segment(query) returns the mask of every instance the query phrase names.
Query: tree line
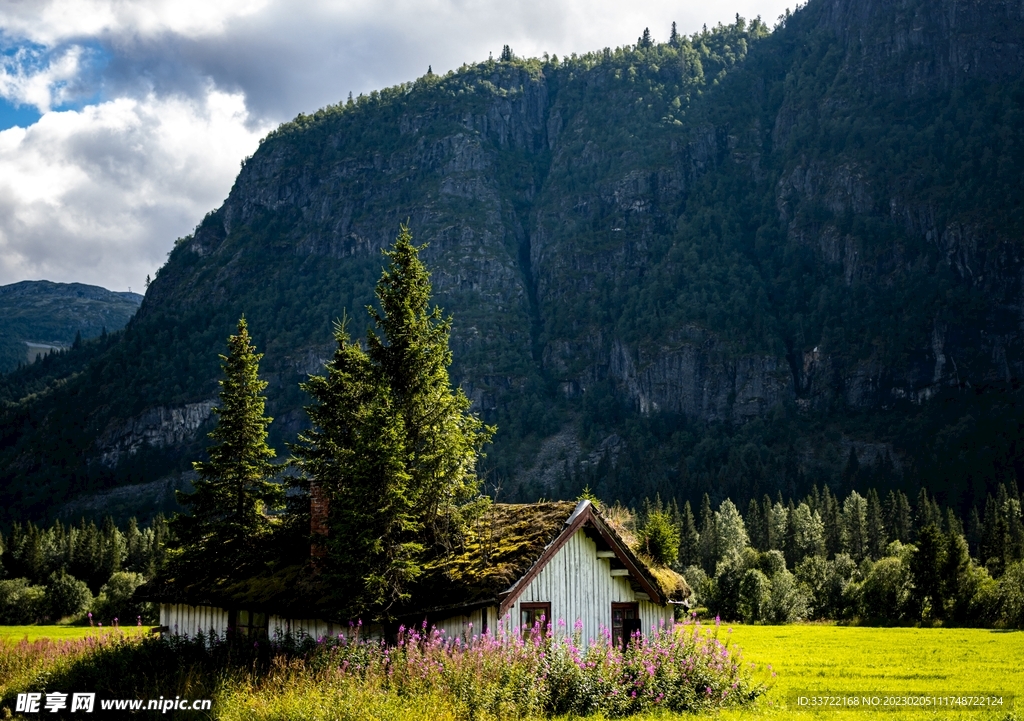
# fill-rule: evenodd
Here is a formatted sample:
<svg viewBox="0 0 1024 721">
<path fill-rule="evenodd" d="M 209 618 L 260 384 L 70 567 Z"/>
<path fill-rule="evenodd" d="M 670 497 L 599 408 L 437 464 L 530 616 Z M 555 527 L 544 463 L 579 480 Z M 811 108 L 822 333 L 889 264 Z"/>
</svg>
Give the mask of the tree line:
<svg viewBox="0 0 1024 721">
<path fill-rule="evenodd" d="M 1016 486 L 1001 485 L 996 495 L 989 497 L 983 516 L 973 510 L 966 525 L 951 509 L 944 509 L 922 488 L 914 504 L 901 491 L 890 491 L 883 502 L 874 488 L 863 495 L 854 490 L 841 500 L 827 488 L 814 490 L 798 502 L 776 498 L 751 499 L 745 515 L 727 498 L 714 510 L 706 494 L 696 517 L 689 504 L 646 502 L 637 524 L 649 554 L 677 567 L 695 589 L 697 603 L 710 614 L 743 621 L 781 623 L 802 619 L 856 620 L 872 623 L 940 622 L 967 625 L 1024 625 L 1024 519 Z"/>
<path fill-rule="evenodd" d="M 141 527 L 133 517 L 122 530 L 108 515 L 99 525 L 83 518 L 78 524 L 65 525 L 59 519 L 47 528 L 30 523 L 13 523 L 6 538 L 0 533 L 0 624 L 20 624 L 67 619 L 82 620 L 88 612 L 99 622 L 111 623 L 115 619 L 134 624 L 140 616 L 149 621 L 154 613 L 148 605 L 136 603 L 132 598 L 136 588 L 154 575 L 163 563 L 169 534 L 168 522 L 159 514 L 148 527 Z"/>
</svg>

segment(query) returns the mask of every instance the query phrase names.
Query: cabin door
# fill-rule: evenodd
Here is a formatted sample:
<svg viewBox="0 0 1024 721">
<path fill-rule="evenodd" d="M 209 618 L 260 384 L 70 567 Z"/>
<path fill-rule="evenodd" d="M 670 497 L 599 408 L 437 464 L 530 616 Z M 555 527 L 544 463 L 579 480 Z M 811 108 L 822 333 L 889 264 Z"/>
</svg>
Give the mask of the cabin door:
<svg viewBox="0 0 1024 721">
<path fill-rule="evenodd" d="M 612 622 L 611 627 L 613 644 L 624 650 L 633 636 L 641 631 L 641 622 L 639 616 L 638 603 L 630 603 L 612 603 Z"/>
</svg>

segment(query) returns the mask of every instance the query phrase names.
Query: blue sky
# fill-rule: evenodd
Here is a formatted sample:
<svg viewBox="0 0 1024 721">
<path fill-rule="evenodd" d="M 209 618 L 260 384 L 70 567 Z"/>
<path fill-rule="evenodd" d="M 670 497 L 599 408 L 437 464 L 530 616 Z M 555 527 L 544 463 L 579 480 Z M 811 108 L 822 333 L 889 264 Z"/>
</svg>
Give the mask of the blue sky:
<svg viewBox="0 0 1024 721">
<path fill-rule="evenodd" d="M 5 99 L 0 99 L 0 130 L 6 129 L 16 125 L 25 126 L 30 125 L 39 120 L 41 114 L 35 107 L 26 105 L 16 105 L 12 102 Z"/>
<path fill-rule="evenodd" d="M 564 54 L 629 44 L 648 26 L 656 39 L 665 39 L 674 20 L 684 34 L 735 18 L 761 16 L 770 26 L 791 2 L 780 0 L 669 2 L 658 0 L 519 0 L 513 4 L 479 0 L 304 0 L 36 0 L 0 3 L 0 285 L 30 279 L 91 283 L 118 290 L 138 289 L 161 264 L 176 238 L 189 233 L 208 211 L 223 203 L 242 159 L 256 150 L 260 138 L 281 122 L 355 94 L 413 79 L 432 66 L 437 73 L 497 54 L 506 42 L 520 55 Z"/>
</svg>

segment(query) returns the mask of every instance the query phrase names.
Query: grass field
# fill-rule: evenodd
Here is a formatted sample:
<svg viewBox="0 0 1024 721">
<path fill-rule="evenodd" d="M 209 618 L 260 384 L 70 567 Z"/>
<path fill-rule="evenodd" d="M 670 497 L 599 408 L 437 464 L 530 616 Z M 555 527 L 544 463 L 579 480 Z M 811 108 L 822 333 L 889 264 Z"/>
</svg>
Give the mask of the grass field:
<svg viewBox="0 0 1024 721">
<path fill-rule="evenodd" d="M 85 638 L 113 632 L 123 632 L 127 634 L 144 634 L 150 632 L 150 627 L 127 626 L 118 628 L 62 625 L 40 625 L 8 626 L 0 625 L 0 642 L 18 642 L 26 639 L 30 642 L 41 639 L 62 640 L 71 640 Z"/>
<path fill-rule="evenodd" d="M 729 708 L 713 716 L 726 721 L 737 719 L 857 720 L 916 721 L 925 719 L 1006 720 L 1024 721 L 1024 698 L 1015 698 L 1024 691 L 1024 633 L 977 629 L 862 628 L 821 625 L 762 626 L 721 626 L 719 637 L 742 649 L 745 662 L 756 662 L 758 675 L 772 690 L 753 707 Z M 403 697 L 363 683 L 331 681 L 289 665 L 278 667 L 267 676 L 237 676 L 229 683 L 218 682 L 212 677 L 198 684 L 207 690 L 192 697 L 213 697 L 216 718 L 276 721 L 295 718 L 349 721 L 387 718 L 438 721 L 458 721 L 457 713 L 443 695 Z M 0 648 L 23 640 L 51 639 L 75 654 L 92 653 L 85 648 L 75 650 L 87 637 L 110 633 L 87 627 L 53 626 L 0 627 Z M 968 708 L 949 704 L 923 708 L 885 707 L 886 698 L 925 697 L 936 699 L 965 696 L 1003 697 L 1002 706 Z M 0 652 L 0 695 L 16 688 L 55 661 L 43 651 L 39 658 L 6 668 Z M 858 706 L 840 707 L 802 706 L 799 698 L 857 699 Z M 652 714 L 633 718 L 645 721 L 700 718 L 692 715 Z M 156 691 L 166 694 L 176 683 L 160 675 Z M 864 706 L 862 698 L 879 697 L 879 706 Z"/>
<path fill-rule="evenodd" d="M 787 626 L 732 626 L 731 642 L 743 649 L 745 660 L 764 665 L 771 664 L 777 677 L 766 679 L 773 689 L 753 714 L 749 709 L 725 711 L 722 718 L 865 719 L 1024 719 L 1024 698 L 1015 698 L 1024 693 L 1024 631 L 1008 632 L 980 629 L 871 628 L 818 625 L 795 625 Z M 945 697 L 947 696 L 1003 696 L 1003 705 L 981 709 L 947 705 L 928 708 L 884 707 L 886 698 L 913 696 Z M 798 698 L 833 697 L 848 698 L 879 697 L 879 707 L 812 707 L 799 705 Z"/>
</svg>

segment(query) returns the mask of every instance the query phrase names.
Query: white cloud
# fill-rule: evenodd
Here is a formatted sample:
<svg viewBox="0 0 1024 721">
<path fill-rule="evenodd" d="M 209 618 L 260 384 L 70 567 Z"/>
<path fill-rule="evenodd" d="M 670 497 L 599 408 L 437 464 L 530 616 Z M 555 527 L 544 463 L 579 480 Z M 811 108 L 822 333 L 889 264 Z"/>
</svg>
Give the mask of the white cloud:
<svg viewBox="0 0 1024 721">
<path fill-rule="evenodd" d="M 79 75 L 82 56 L 85 51 L 81 46 L 71 46 L 46 59 L 45 67 L 37 68 L 36 63 L 44 56 L 40 51 L 27 48 L 20 48 L 10 56 L 5 56 L 0 69 L 0 96 L 15 105 L 32 105 L 42 113 L 49 111 L 52 107 L 61 105 L 66 99 L 68 84 L 74 82 Z"/>
<path fill-rule="evenodd" d="M 117 289 L 141 289 L 145 276 L 159 267 L 174 238 L 188 233 L 207 211 L 220 204 L 232 184 L 240 158 L 252 153 L 268 128 L 246 129 L 247 114 L 242 97 L 209 90 L 202 99 L 170 98 L 119 99 L 75 111 L 49 112 L 28 129 L 14 128 L 0 132 L 0 284 L 30 278 L 94 283 Z"/>
<path fill-rule="evenodd" d="M 0 8 L 0 26 L 9 37 L 17 37 L 50 47 L 70 39 L 110 35 L 143 36 L 169 32 L 189 36 L 220 34 L 231 19 L 257 13 L 267 5 L 267 0 L 32 0 L 28 2 L 5 3 Z"/>
</svg>

